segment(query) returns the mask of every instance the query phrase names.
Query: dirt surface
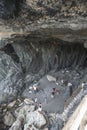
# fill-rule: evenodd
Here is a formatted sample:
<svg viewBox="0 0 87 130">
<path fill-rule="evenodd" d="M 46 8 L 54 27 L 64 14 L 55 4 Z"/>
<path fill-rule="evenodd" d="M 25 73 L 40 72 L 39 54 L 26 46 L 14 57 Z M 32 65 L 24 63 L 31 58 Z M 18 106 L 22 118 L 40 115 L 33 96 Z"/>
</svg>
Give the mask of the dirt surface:
<svg viewBox="0 0 87 130">
<path fill-rule="evenodd" d="M 76 88 L 81 87 L 81 83 L 83 82 L 84 78 L 84 71 L 86 70 L 73 70 L 75 71 L 68 69 L 63 69 L 65 70 L 61 70 L 57 73 L 58 72 L 54 73 L 54 77 L 56 77 L 56 82 L 54 81 L 48 81 L 47 76 L 44 77 L 38 81 L 38 85 L 39 91 L 35 93 L 34 92 L 33 87 L 30 92 L 29 89 L 29 88 L 34 85 L 33 84 L 27 89 L 23 92 L 22 96 L 25 97 L 29 97 L 33 99 L 34 101 L 37 97 L 37 104 L 42 103 L 43 107 L 43 110 L 47 111 L 49 113 L 56 113 L 54 112 L 62 113 L 64 109 L 64 105 L 65 103 L 75 90 Z M 53 99 L 51 96 L 52 88 L 57 88 L 55 89 L 59 90 L 59 93 L 56 93 Z M 67 85 L 70 83 L 73 85 L 71 85 L 72 89 L 69 88 L 71 87 Z"/>
</svg>

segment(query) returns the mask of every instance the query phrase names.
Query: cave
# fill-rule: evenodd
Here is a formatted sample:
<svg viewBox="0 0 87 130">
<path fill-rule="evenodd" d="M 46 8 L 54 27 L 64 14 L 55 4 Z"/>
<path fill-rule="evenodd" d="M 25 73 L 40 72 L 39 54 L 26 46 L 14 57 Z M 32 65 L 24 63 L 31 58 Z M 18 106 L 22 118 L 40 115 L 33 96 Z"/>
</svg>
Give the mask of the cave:
<svg viewBox="0 0 87 130">
<path fill-rule="evenodd" d="M 69 100 L 73 97 L 73 92 L 74 94 L 74 95 L 78 95 L 79 91 L 81 88 L 81 84 L 84 82 L 86 82 L 87 62 L 87 53 L 86 44 L 77 42 L 67 42 L 62 40 L 51 38 L 49 38 L 43 41 L 44 40 L 33 42 L 29 42 L 28 35 L 27 38 L 23 37 L 22 36 L 21 42 L 21 44 L 19 40 L 16 41 L 15 42 L 13 38 L 13 42 L 6 45 L 0 50 L 8 56 L 9 56 L 7 60 L 8 60 L 10 56 L 11 59 L 9 60 L 13 60 L 12 66 L 13 70 L 14 69 L 14 65 L 13 64 L 18 64 L 18 68 L 20 66 L 22 72 L 22 76 L 23 84 L 21 84 L 21 90 L 19 86 L 18 85 L 19 89 L 17 88 L 16 87 L 17 91 L 16 98 L 14 97 L 11 99 L 8 98 L 8 101 L 7 101 L 3 103 L 8 103 L 19 97 L 23 99 L 32 97 L 33 98 L 29 92 L 29 85 L 32 86 L 35 82 L 35 81 L 39 83 L 39 85 L 43 87 L 44 91 L 48 93 L 47 90 L 49 87 L 58 86 L 54 83 L 58 83 L 60 87 L 57 89 L 61 88 L 60 91 L 61 94 L 63 94 L 61 98 L 57 99 L 57 101 L 59 100 L 61 101 L 60 108 L 61 106 L 61 110 L 56 107 L 53 112 L 61 113 L 61 111 L 63 115 L 63 112 L 68 106 L 70 102 Z M 46 77 L 47 75 L 51 75 L 55 77 L 56 78 L 56 82 L 53 81 L 51 84 L 47 81 L 46 82 Z M 0 125 L 0 127 L 2 130 L 9 129 L 8 125 L 7 127 L 6 125 L 4 129 L 3 126 L 4 125 Z M 42 102 L 44 101 L 44 97 L 41 91 L 42 98 L 41 96 L 40 102 Z M 14 72 L 11 76 L 14 81 Z M 49 113 L 52 112 L 51 108 L 49 108 Z M 3 123 L 2 119 L 0 124 L 3 124 Z M 12 85 L 15 87 L 12 80 Z M 69 86 L 68 85 L 69 83 L 73 84 Z M 17 72 L 17 74 L 19 70 L 17 67 Z M 21 78 L 17 77 L 17 81 L 19 79 Z M 42 108 L 46 110 L 47 112 L 47 108 Z M 6 61 L 4 59 L 4 65 Z M 1 114 L 3 119 L 3 117 L 4 115 Z M 47 83 L 44 84 L 43 81 Z M 45 86 L 48 85 L 48 87 Z M 69 116 L 72 114 L 68 113 L 70 114 Z M 4 105 L 3 108 L 4 110 Z"/>
<path fill-rule="evenodd" d="M 25 71 L 34 74 L 36 74 L 42 70 L 43 70 L 43 73 L 46 74 L 53 70 L 56 71 L 66 68 L 75 69 L 83 68 L 83 69 L 87 67 L 87 50 L 84 46 L 84 43 L 73 43 L 65 42 L 61 40 L 58 40 L 50 38 L 45 41 L 41 41 L 37 43 L 31 42 L 28 41 L 28 39 L 22 43 L 21 42 L 22 47 L 21 45 L 20 47 L 20 43 L 16 44 L 12 44 L 13 47 L 19 59 L 19 60 L 22 64 L 22 66 L 24 66 Z M 28 67 L 27 65 L 28 62 Z"/>
<path fill-rule="evenodd" d="M 13 39 L 13 43 L 10 44 L 10 43 L 5 46 L 2 50 L 3 51 L 8 55 L 11 57 L 14 62 L 15 63 L 19 64 L 19 65 L 21 68 L 23 73 L 24 83 L 20 91 L 22 94 L 24 89 L 25 89 L 31 84 L 35 81 L 38 81 L 43 77 L 48 74 L 56 75 L 56 80 L 61 79 L 59 75 L 57 75 L 59 72 L 62 73 L 62 70 L 66 70 L 68 69 L 72 74 L 74 70 L 77 71 L 78 75 L 82 73 L 81 77 L 82 76 L 80 80 L 84 80 L 85 73 L 83 72 L 86 70 L 87 66 L 87 53 L 86 44 L 77 42 L 68 42 L 57 39 L 51 38 L 49 38 L 43 41 L 44 40 L 33 42 L 29 42 L 30 37 L 29 39 L 28 35 L 25 39 L 25 37 L 23 38 L 22 36 L 21 45 L 19 40 L 15 41 Z M 77 85 L 81 83 L 80 82 L 79 80 L 78 83 L 72 87 L 74 88 L 70 87 L 70 96 L 71 96 L 75 88 L 79 86 Z M 64 82 L 64 83 L 67 87 L 68 79 L 69 78 L 66 78 Z M 28 74 L 31 78 L 27 79 Z M 16 45 L 15 43 L 16 41 Z"/>
<path fill-rule="evenodd" d="M 61 130 L 65 130 L 67 123 L 69 124 L 69 121 L 79 106 L 82 106 L 78 113 L 78 116 L 83 107 L 84 108 L 87 109 L 87 108 L 82 105 L 87 103 L 83 103 L 83 101 L 87 102 L 87 39 L 87 4 L 86 0 L 51 0 L 0 0 L 0 130 Z M 83 130 L 83 123 L 84 121 L 87 127 L 87 120 L 83 119 L 85 120 L 79 123 L 78 130 Z M 66 130 L 70 130 L 71 126 L 68 128 Z M 76 115 L 74 121 L 76 121 Z M 83 112 L 80 113 L 83 114 Z"/>
</svg>

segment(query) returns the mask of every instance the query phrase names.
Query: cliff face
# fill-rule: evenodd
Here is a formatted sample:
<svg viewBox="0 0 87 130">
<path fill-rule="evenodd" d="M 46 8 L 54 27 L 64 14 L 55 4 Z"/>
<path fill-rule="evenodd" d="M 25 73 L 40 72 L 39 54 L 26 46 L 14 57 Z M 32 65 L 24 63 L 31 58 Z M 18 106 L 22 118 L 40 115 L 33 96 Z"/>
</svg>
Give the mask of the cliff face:
<svg viewBox="0 0 87 130">
<path fill-rule="evenodd" d="M 87 52 L 86 47 L 87 49 L 87 10 L 86 5 L 87 7 L 87 2 L 84 0 L 85 1 L 80 0 L 76 1 L 72 0 L 71 1 L 67 0 L 44 0 L 44 2 L 41 0 L 25 0 L 27 1 L 22 0 L 16 1 L 18 0 L 8 0 L 8 2 L 5 0 L 1 0 L 0 3 L 0 39 L 0 54 L 1 52 L 0 59 L 0 92 L 1 90 L 0 99 L 0 103 L 4 102 L 2 101 L 12 100 L 8 98 L 14 98 L 21 94 L 24 89 L 35 80 L 39 80 L 42 76 L 46 74 L 50 71 L 55 71 L 55 72 L 61 69 L 68 68 L 73 68 L 75 67 L 79 69 L 80 67 L 85 68 L 87 65 Z"/>
<path fill-rule="evenodd" d="M 10 0 L 6 4 L 6 1 L 1 0 L 0 5 L 1 8 L 0 13 L 0 37 L 1 39 L 10 37 L 16 36 L 18 37 L 19 35 L 22 36 L 29 35 L 30 39 L 33 40 L 32 36 L 33 37 L 34 35 L 34 38 L 41 40 L 45 38 L 46 39 L 50 37 L 51 37 L 64 40 L 65 41 L 74 41 L 85 42 L 87 39 L 86 40 L 87 30 L 86 32 L 87 26 L 87 19 L 86 14 L 87 16 L 87 10 L 86 5 L 87 7 L 87 3 L 85 0 L 83 1 L 79 0 L 79 1 L 70 0 L 72 1 L 66 0 L 68 1 L 60 0 L 56 0 L 52 1 L 52 0 L 45 1 L 37 0 L 33 1 L 29 0 L 23 1 L 25 0 L 19 0 L 18 2 L 18 4 L 16 0 L 10 1 L 12 0 Z"/>
</svg>

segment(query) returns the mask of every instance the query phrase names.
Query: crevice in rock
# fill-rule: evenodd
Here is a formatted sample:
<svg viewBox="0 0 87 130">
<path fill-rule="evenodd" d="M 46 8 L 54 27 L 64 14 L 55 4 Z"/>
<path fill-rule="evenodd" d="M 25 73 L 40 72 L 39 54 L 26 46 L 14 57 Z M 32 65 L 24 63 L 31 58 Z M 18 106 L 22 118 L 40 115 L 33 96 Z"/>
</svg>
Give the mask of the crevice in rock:
<svg viewBox="0 0 87 130">
<path fill-rule="evenodd" d="M 2 50 L 14 60 L 15 62 L 19 63 L 19 58 L 16 53 L 14 49 L 11 44 L 7 44 L 3 49 L 0 50 Z"/>
</svg>

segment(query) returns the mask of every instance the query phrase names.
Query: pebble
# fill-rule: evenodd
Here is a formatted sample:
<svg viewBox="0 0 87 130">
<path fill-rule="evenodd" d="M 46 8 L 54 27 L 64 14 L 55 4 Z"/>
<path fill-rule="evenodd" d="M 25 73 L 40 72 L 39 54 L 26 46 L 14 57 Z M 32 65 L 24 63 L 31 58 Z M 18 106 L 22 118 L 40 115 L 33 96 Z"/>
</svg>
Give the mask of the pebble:
<svg viewBox="0 0 87 130">
<path fill-rule="evenodd" d="M 26 98 L 25 97 L 24 102 L 28 105 L 30 105 L 34 103 L 34 101 L 30 99 Z"/>
<path fill-rule="evenodd" d="M 62 81 L 61 79 L 61 83 L 64 83 L 63 79 Z"/>
<path fill-rule="evenodd" d="M 33 93 L 31 92 L 33 91 L 29 91 L 29 94 Z"/>
<path fill-rule="evenodd" d="M 7 110 L 8 109 L 3 109 L 3 112 L 4 114 Z"/>
<path fill-rule="evenodd" d="M 24 102 L 23 102 L 19 104 L 19 108 L 20 107 L 24 105 Z"/>
<path fill-rule="evenodd" d="M 55 81 L 56 83 L 56 78 L 50 75 L 47 75 L 48 82 L 49 81 Z"/>
<path fill-rule="evenodd" d="M 58 85 L 60 84 L 56 82 L 56 85 Z"/>
<path fill-rule="evenodd" d="M 69 82 L 67 86 L 69 87 L 72 86 L 71 82 L 70 84 Z"/>
<path fill-rule="evenodd" d="M 29 90 L 32 90 L 34 88 L 31 86 L 30 85 Z"/>
</svg>

